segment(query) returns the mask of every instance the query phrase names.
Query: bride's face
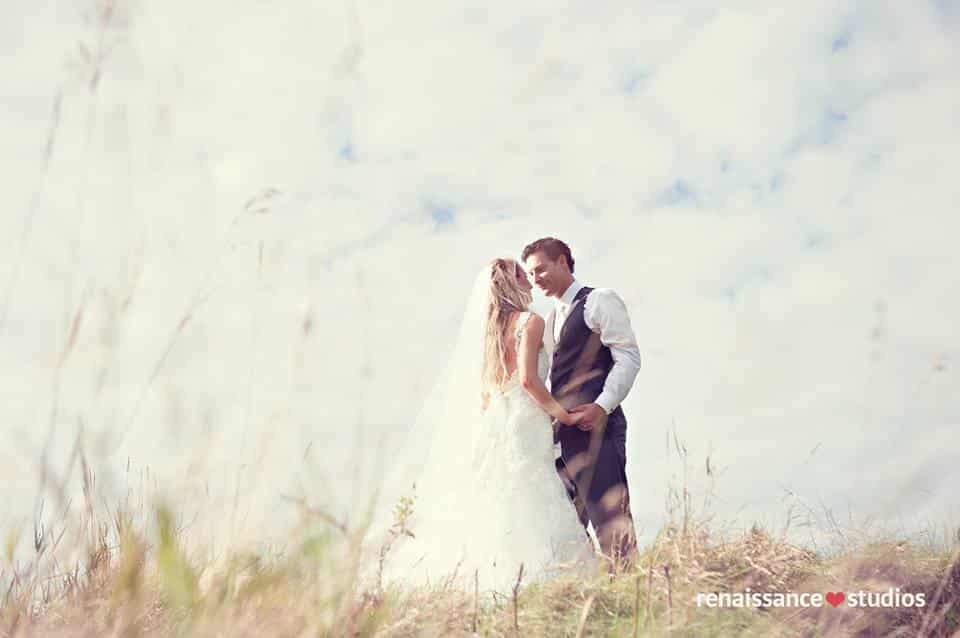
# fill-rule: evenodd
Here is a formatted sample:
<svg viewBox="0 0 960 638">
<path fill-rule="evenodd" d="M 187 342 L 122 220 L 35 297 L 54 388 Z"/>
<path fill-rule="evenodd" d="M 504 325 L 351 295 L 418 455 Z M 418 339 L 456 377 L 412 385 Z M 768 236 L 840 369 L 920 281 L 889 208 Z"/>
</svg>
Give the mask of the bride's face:
<svg viewBox="0 0 960 638">
<path fill-rule="evenodd" d="M 531 292 L 533 287 L 526 275 L 522 267 L 518 263 L 516 270 L 516 274 L 519 287 L 523 290 L 527 292 Z"/>
</svg>

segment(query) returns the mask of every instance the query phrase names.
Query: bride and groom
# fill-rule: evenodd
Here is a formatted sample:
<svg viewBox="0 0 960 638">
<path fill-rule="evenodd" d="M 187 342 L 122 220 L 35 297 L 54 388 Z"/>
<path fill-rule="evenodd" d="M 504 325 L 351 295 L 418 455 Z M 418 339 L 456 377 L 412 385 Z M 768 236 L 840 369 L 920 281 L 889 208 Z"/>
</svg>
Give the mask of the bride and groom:
<svg viewBox="0 0 960 638">
<path fill-rule="evenodd" d="M 438 576 L 465 565 L 499 587 L 515 579 L 522 563 L 526 580 L 549 574 L 554 568 L 574 564 L 591 564 L 597 559 L 587 525 L 593 527 L 602 555 L 614 569 L 630 562 L 637 553 L 625 466 L 626 419 L 620 405 L 630 390 L 640 366 L 640 356 L 625 305 L 615 291 L 583 286 L 574 278 L 574 256 L 565 242 L 548 236 L 524 247 L 520 262 L 504 258 L 492 260 L 478 275 L 465 313 L 458 342 L 445 375 L 408 438 L 408 443 L 426 452 L 419 464 L 408 451 L 398 451 L 398 461 L 417 465 L 416 500 L 409 525 L 414 537 L 392 558 L 392 574 Z M 529 310 L 534 283 L 556 306 L 545 319 Z M 554 444 L 558 442 L 562 453 L 555 459 Z"/>
</svg>

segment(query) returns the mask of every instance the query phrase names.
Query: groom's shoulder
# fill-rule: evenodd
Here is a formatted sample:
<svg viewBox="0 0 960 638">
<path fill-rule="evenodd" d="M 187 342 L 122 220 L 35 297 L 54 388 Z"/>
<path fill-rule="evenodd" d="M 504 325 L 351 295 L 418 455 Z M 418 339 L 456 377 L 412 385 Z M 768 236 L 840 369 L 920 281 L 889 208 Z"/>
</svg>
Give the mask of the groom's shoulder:
<svg viewBox="0 0 960 638">
<path fill-rule="evenodd" d="M 627 305 L 625 301 L 614 289 L 605 287 L 598 287 L 590 289 L 586 300 L 592 312 L 598 308 L 602 309 L 627 311 Z"/>
<path fill-rule="evenodd" d="M 606 287 L 592 287 L 587 295 L 592 301 L 597 300 L 614 300 L 622 302 L 622 298 L 614 289 Z"/>
</svg>

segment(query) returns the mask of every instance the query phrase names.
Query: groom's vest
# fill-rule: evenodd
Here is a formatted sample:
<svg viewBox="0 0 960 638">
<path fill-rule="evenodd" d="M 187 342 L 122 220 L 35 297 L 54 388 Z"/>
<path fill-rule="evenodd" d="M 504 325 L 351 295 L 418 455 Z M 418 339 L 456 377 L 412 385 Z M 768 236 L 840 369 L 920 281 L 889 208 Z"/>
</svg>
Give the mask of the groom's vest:
<svg viewBox="0 0 960 638">
<path fill-rule="evenodd" d="M 584 312 L 587 296 L 594 289 L 584 286 L 577 293 L 555 344 L 550 374 L 551 394 L 568 410 L 578 405 L 594 402 L 601 393 L 608 375 L 613 366 L 613 358 L 610 349 L 601 343 L 600 335 L 592 331 L 585 323 Z M 619 405 L 610 416 L 612 420 L 622 419 L 623 414 Z"/>
</svg>

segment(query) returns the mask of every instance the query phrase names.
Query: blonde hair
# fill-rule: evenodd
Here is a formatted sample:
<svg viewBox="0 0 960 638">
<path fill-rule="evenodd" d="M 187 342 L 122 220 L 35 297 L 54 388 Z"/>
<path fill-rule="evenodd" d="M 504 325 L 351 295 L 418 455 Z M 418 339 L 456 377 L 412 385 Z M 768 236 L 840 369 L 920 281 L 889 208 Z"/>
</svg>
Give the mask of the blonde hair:
<svg viewBox="0 0 960 638">
<path fill-rule="evenodd" d="M 512 313 L 526 311 L 532 301 L 532 293 L 520 287 L 519 277 L 523 275 L 523 270 L 519 263 L 512 259 L 497 258 L 490 263 L 490 284 L 484 332 L 484 351 L 482 371 L 482 383 L 484 395 L 494 389 L 502 391 L 508 378 L 506 358 L 507 350 L 507 337 L 506 330 Z"/>
</svg>

